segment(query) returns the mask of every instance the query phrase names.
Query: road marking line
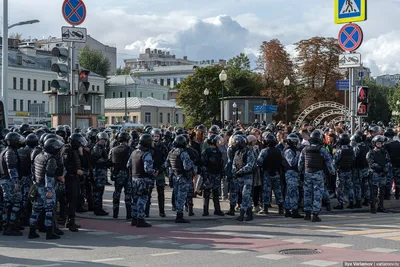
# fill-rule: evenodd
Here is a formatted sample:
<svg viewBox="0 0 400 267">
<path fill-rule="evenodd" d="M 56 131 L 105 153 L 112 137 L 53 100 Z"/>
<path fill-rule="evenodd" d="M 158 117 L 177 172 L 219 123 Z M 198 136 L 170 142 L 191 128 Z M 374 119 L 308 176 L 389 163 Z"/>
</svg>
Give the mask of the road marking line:
<svg viewBox="0 0 400 267">
<path fill-rule="evenodd" d="M 398 250 L 393 249 L 381 248 L 373 248 L 371 249 L 367 249 L 366 251 L 374 252 L 387 253 L 397 252 Z"/>
<path fill-rule="evenodd" d="M 179 254 L 182 252 L 168 252 L 166 253 L 160 253 L 156 254 L 152 254 L 150 255 L 156 257 L 159 256 L 165 256 Z"/>
<path fill-rule="evenodd" d="M 300 264 L 309 265 L 321 267 L 325 267 L 333 265 L 338 264 L 338 262 L 327 261 L 323 260 L 313 260 L 311 261 L 303 262 Z"/>
<path fill-rule="evenodd" d="M 340 234 L 349 235 L 359 235 L 372 234 L 379 233 L 396 232 L 400 232 L 400 230 L 394 230 L 394 231 L 391 229 L 372 229 L 370 230 L 352 231 L 348 231 L 340 232 Z"/>
<path fill-rule="evenodd" d="M 344 229 L 327 229 L 323 230 L 315 230 L 319 232 L 332 233 L 337 232 L 344 231 Z"/>
<path fill-rule="evenodd" d="M 154 226 L 162 228 L 170 228 L 178 226 L 175 224 L 160 224 L 158 225 L 154 225 Z"/>
<path fill-rule="evenodd" d="M 100 231 L 96 232 L 87 232 L 87 234 L 93 235 L 97 235 L 99 236 L 104 235 L 115 234 L 117 233 L 103 231 Z"/>
<path fill-rule="evenodd" d="M 97 262 L 95 263 L 99 262 L 103 262 L 116 261 L 124 260 L 124 258 L 106 258 L 108 259 L 104 259 L 92 260 L 92 262 Z"/>
<path fill-rule="evenodd" d="M 215 252 L 221 253 L 230 254 L 234 255 L 244 253 L 248 251 L 238 250 L 219 250 Z"/>
<path fill-rule="evenodd" d="M 326 244 L 321 246 L 336 248 L 344 248 L 353 246 L 353 245 L 341 243 L 329 243 L 331 244 Z"/>
<path fill-rule="evenodd" d="M 125 240 L 131 240 L 140 239 L 146 237 L 143 235 L 139 235 L 137 236 L 133 235 L 130 235 L 126 236 L 118 236 L 114 238 Z"/>
<path fill-rule="evenodd" d="M 257 256 L 257 258 L 267 259 L 274 260 L 279 260 L 283 259 L 292 258 L 289 256 L 277 254 L 267 254 L 265 255 Z"/>
<path fill-rule="evenodd" d="M 396 237 L 391 237 L 383 238 L 387 240 L 399 241 L 400 240 L 400 236 L 394 236 Z"/>
<path fill-rule="evenodd" d="M 367 235 L 363 235 L 364 237 L 377 238 L 392 237 L 396 236 L 400 236 L 400 232 L 390 232 L 386 233 L 372 234 Z"/>
<path fill-rule="evenodd" d="M 173 240 L 150 240 L 152 241 L 148 241 L 148 243 L 157 244 L 171 244 L 177 242 Z"/>
<path fill-rule="evenodd" d="M 282 240 L 285 242 L 295 243 L 299 244 L 309 242 L 313 241 L 312 240 L 300 239 L 288 239 L 286 240 Z"/>
</svg>

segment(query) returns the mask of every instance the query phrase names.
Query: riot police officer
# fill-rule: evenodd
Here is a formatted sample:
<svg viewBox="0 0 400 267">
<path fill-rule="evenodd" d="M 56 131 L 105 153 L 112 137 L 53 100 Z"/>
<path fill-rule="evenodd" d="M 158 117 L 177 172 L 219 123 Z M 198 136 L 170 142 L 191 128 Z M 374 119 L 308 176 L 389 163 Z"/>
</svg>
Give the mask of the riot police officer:
<svg viewBox="0 0 400 267">
<path fill-rule="evenodd" d="M 370 195 L 369 178 L 368 180 L 369 174 L 369 167 L 366 156 L 370 149 L 370 148 L 365 142 L 366 136 L 361 132 L 356 132 L 352 137 L 356 143 L 353 149 L 355 157 L 355 172 L 354 177 L 355 183 L 355 193 L 356 203 L 355 208 L 361 208 L 361 204 L 365 206 L 370 206 Z M 364 200 L 362 204 L 361 200 L 364 195 Z"/>
<path fill-rule="evenodd" d="M 33 191 L 33 195 L 29 196 L 33 199 L 33 210 L 30 222 L 30 230 L 28 238 L 32 239 L 40 237 L 36 232 L 36 227 L 39 216 L 43 208 L 45 209 L 45 224 L 47 233 L 46 235 L 46 239 L 59 239 L 60 236 L 53 234 L 53 224 L 54 222 L 53 217 L 54 207 L 56 203 L 55 181 L 58 179 L 62 180 L 64 178 L 56 177 L 58 167 L 57 160 L 57 156 L 64 144 L 59 140 L 55 138 L 51 138 L 46 141 L 44 145 L 44 153 L 39 154 L 35 159 L 34 166 L 36 181 L 35 187 Z"/>
<path fill-rule="evenodd" d="M 129 176 L 127 165 L 131 152 L 131 150 L 128 144 L 130 137 L 128 133 L 123 132 L 118 135 L 118 141 L 119 145 L 111 149 L 109 155 L 109 159 L 112 164 L 112 171 L 111 176 L 114 183 L 115 190 L 113 194 L 113 218 L 118 218 L 119 210 L 120 200 L 122 189 L 124 189 L 125 198 L 126 216 L 127 221 L 132 219 L 132 182 Z"/>
<path fill-rule="evenodd" d="M 321 203 L 324 190 L 324 167 L 326 166 L 331 175 L 335 175 L 335 169 L 332 162 L 331 157 L 325 148 L 322 146 L 323 142 L 323 135 L 319 130 L 315 130 L 311 133 L 309 141 L 310 145 L 305 146 L 300 155 L 298 166 L 300 172 L 304 172 L 304 210 L 306 214 L 304 219 L 309 221 L 316 222 L 322 221 L 318 216 L 321 209 Z M 311 212 L 313 216 L 311 220 Z"/>
<path fill-rule="evenodd" d="M 136 130 L 132 130 L 130 133 L 130 136 L 129 145 L 133 151 L 134 149 L 135 151 L 137 144 L 138 146 L 139 139 L 139 135 L 137 131 Z"/>
<path fill-rule="evenodd" d="M 131 170 L 132 184 L 132 220 L 131 225 L 141 228 L 144 227 L 150 227 L 152 226 L 145 221 L 145 210 L 150 191 L 149 190 L 153 183 L 153 177 L 158 177 L 158 171 L 153 168 L 153 160 L 151 152 L 153 145 L 153 141 L 150 134 L 143 134 L 139 139 L 139 144 L 137 149 L 133 151 L 128 161 L 127 168 Z"/>
<path fill-rule="evenodd" d="M 19 236 L 23 234 L 17 228 L 16 222 L 20 209 L 22 197 L 21 196 L 19 176 L 19 170 L 20 162 L 17 149 L 19 148 L 24 139 L 21 135 L 15 132 L 11 132 L 6 135 L 4 140 L 6 144 L 7 148 L 0 153 L 0 186 L 3 192 L 3 208 L 2 212 L 4 212 L 3 217 L 4 230 L 2 235 Z"/>
<path fill-rule="evenodd" d="M 108 134 L 104 132 L 97 133 L 97 143 L 93 148 L 91 152 L 91 164 L 93 168 L 94 184 L 94 192 L 93 196 L 94 200 L 94 214 L 98 216 L 107 216 L 109 213 L 103 210 L 103 196 L 107 179 L 107 170 L 109 163 L 108 156 L 105 145 L 108 139 Z"/>
<path fill-rule="evenodd" d="M 399 197 L 400 185 L 400 142 L 396 140 L 393 139 L 396 134 L 395 133 L 393 129 L 389 128 L 385 131 L 384 136 L 389 139 L 387 143 L 385 144 L 385 148 L 389 154 L 390 159 L 392 166 L 389 173 L 390 173 L 389 179 L 387 179 L 385 195 L 385 199 L 390 199 L 390 196 L 392 184 L 392 176 L 395 180 L 395 197 L 398 201 Z"/>
</svg>

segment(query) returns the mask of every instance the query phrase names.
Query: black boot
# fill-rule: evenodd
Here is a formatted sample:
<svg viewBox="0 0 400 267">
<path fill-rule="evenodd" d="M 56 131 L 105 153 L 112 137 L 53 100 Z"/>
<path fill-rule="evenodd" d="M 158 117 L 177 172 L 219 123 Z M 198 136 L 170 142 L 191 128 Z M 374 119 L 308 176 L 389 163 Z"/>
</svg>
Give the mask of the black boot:
<svg viewBox="0 0 400 267">
<path fill-rule="evenodd" d="M 138 219 L 136 218 L 132 218 L 131 225 L 132 226 L 136 226 L 137 224 Z"/>
<path fill-rule="evenodd" d="M 193 205 L 192 201 L 189 205 L 188 210 L 188 216 L 194 216 L 195 215 L 193 211 Z"/>
<path fill-rule="evenodd" d="M 132 209 L 130 204 L 125 204 L 126 210 L 126 220 L 131 220 L 132 218 Z"/>
<path fill-rule="evenodd" d="M 370 206 L 370 200 L 366 198 L 365 198 L 363 202 L 362 203 L 363 206 Z"/>
<path fill-rule="evenodd" d="M 60 236 L 54 234 L 52 230 L 52 226 L 48 227 L 46 227 L 46 240 L 51 240 L 60 239 Z"/>
<path fill-rule="evenodd" d="M 230 207 L 229 211 L 225 213 L 226 215 L 231 216 L 235 216 L 235 206 L 234 205 L 230 205 Z"/>
<path fill-rule="evenodd" d="M 245 221 L 252 221 L 253 219 L 253 214 L 251 206 L 250 208 L 248 208 L 246 213 L 247 217 L 246 216 Z"/>
<path fill-rule="evenodd" d="M 375 190 L 374 188 L 371 193 L 371 206 L 370 204 L 371 209 L 371 213 L 376 214 L 377 212 L 376 207 L 377 193 L 377 189 Z"/>
<path fill-rule="evenodd" d="M 183 213 L 182 212 L 178 212 L 176 216 L 175 223 L 189 223 L 189 221 L 184 219 L 183 217 Z"/>
<path fill-rule="evenodd" d="M 219 196 L 213 196 L 214 211 L 214 215 L 220 216 L 224 216 L 225 215 L 221 210 L 220 205 Z"/>
<path fill-rule="evenodd" d="M 73 218 L 69 218 L 67 224 L 66 223 L 66 228 L 67 228 L 72 232 L 77 232 L 79 231 L 77 225 L 75 223 L 75 219 Z"/>
<path fill-rule="evenodd" d="M 312 222 L 321 222 L 321 220 L 318 215 L 318 213 L 315 213 L 314 215 L 313 213 Z"/>
<path fill-rule="evenodd" d="M 379 203 L 378 207 L 377 212 L 385 212 L 384 205 L 384 200 L 386 199 L 384 195 L 382 194 L 380 194 L 379 197 Z"/>
<path fill-rule="evenodd" d="M 64 235 L 64 232 L 58 228 L 56 222 L 56 218 L 55 213 L 53 213 L 52 222 L 53 228 L 53 232 L 57 235 L 61 236 Z"/>
<path fill-rule="evenodd" d="M 292 210 L 292 216 L 290 216 L 294 219 L 299 218 L 297 219 L 304 218 L 304 216 L 299 213 L 298 209 L 294 210 Z"/>
<path fill-rule="evenodd" d="M 361 204 L 361 200 L 356 200 L 356 203 L 354 207 L 357 209 L 358 209 L 362 208 Z"/>
<path fill-rule="evenodd" d="M 400 196 L 399 197 L 400 191 L 400 187 L 397 187 L 396 185 L 395 192 L 395 199 L 398 200 L 399 200 Z"/>
<path fill-rule="evenodd" d="M 282 205 L 278 205 L 278 213 L 281 215 L 285 214 L 284 213 L 284 209 Z"/>
<path fill-rule="evenodd" d="M 338 210 L 343 210 L 343 204 L 338 204 L 337 206 L 333 207 L 333 209 Z"/>
<path fill-rule="evenodd" d="M 326 204 L 326 211 L 331 212 L 332 210 L 331 204 L 329 200 Z"/>
<path fill-rule="evenodd" d="M 346 207 L 349 209 L 354 209 L 354 202 L 352 201 L 350 201 L 348 206 Z"/>
<path fill-rule="evenodd" d="M 264 203 L 264 207 L 263 210 L 262 210 L 257 214 L 268 214 L 269 212 L 268 211 L 269 205 L 265 205 Z"/>
<path fill-rule="evenodd" d="M 244 220 L 245 210 L 244 212 L 241 208 L 240 213 L 240 215 L 235 219 L 238 221 L 243 222 Z"/>
<path fill-rule="evenodd" d="M 389 189 L 385 187 L 384 189 L 383 189 L 385 193 L 384 198 L 384 200 L 390 200 L 391 195 L 391 191 L 390 187 Z M 382 193 L 382 190 L 381 191 Z"/>
<path fill-rule="evenodd" d="M 110 214 L 102 209 L 98 209 L 93 213 L 97 216 L 107 216 Z"/>
<path fill-rule="evenodd" d="M 8 236 L 21 236 L 24 234 L 18 230 L 13 226 L 15 225 L 12 225 L 8 224 L 5 228 L 3 232 L 3 235 Z"/>
<path fill-rule="evenodd" d="M 119 208 L 113 208 L 113 218 L 116 219 L 118 218 L 119 210 Z"/>
<path fill-rule="evenodd" d="M 40 235 L 36 233 L 36 226 L 32 226 L 34 227 L 30 227 L 29 236 L 28 234 L 28 239 L 33 239 L 41 237 L 39 236 Z"/>
<path fill-rule="evenodd" d="M 159 211 L 159 216 L 162 217 L 166 217 L 165 210 L 165 198 L 164 187 L 160 186 L 157 186 L 158 201 Z M 189 215 L 190 217 L 190 214 Z"/>
<path fill-rule="evenodd" d="M 149 218 L 150 208 L 151 202 L 150 198 L 149 198 L 146 204 L 145 213 L 145 217 L 148 218 Z"/>
<path fill-rule="evenodd" d="M 138 219 L 137 222 L 136 227 L 141 228 L 147 228 L 152 226 L 152 225 L 146 222 L 145 219 Z"/>
<path fill-rule="evenodd" d="M 208 216 L 209 214 L 209 203 L 210 199 L 208 195 L 208 197 L 205 196 L 203 200 L 203 212 L 202 216 Z"/>
<path fill-rule="evenodd" d="M 304 220 L 311 221 L 311 212 L 310 211 L 306 211 L 305 214 L 306 214 L 304 218 Z"/>
<path fill-rule="evenodd" d="M 285 217 L 287 218 L 292 217 L 292 213 L 291 213 L 290 209 L 285 209 Z"/>
</svg>

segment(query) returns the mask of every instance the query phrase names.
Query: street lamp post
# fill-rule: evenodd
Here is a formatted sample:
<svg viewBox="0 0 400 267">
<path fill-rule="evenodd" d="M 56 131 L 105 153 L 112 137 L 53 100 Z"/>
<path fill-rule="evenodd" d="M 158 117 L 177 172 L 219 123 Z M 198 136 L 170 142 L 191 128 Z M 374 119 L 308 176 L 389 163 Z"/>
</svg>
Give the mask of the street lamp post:
<svg viewBox="0 0 400 267">
<path fill-rule="evenodd" d="M 40 20 L 32 20 L 24 21 L 13 24 L 9 26 L 8 23 L 8 0 L 3 0 L 3 13 L 2 46 L 2 78 L 1 85 L 2 95 L 4 107 L 5 125 L 6 129 L 8 126 L 8 30 L 16 26 L 20 26 L 30 24 L 38 23 Z"/>
<path fill-rule="evenodd" d="M 232 106 L 234 110 L 235 120 L 235 124 L 237 122 L 238 118 L 238 114 L 237 105 L 235 101 L 232 105 Z"/>
<path fill-rule="evenodd" d="M 204 96 L 205 94 L 206 102 L 206 108 L 207 120 L 208 118 L 208 97 L 209 93 L 210 93 L 208 89 L 206 88 L 203 92 Z"/>
<path fill-rule="evenodd" d="M 287 126 L 288 122 L 288 88 L 290 84 L 290 81 L 288 77 L 287 76 L 284 80 L 285 92 L 285 123 Z"/>
<path fill-rule="evenodd" d="M 225 71 L 226 70 L 222 70 L 220 74 L 219 75 L 219 80 L 221 81 L 222 85 L 222 102 L 221 100 L 222 108 L 222 116 L 221 114 L 222 125 L 223 129 L 225 127 L 224 116 L 224 84 L 227 79 L 227 75 Z"/>
</svg>

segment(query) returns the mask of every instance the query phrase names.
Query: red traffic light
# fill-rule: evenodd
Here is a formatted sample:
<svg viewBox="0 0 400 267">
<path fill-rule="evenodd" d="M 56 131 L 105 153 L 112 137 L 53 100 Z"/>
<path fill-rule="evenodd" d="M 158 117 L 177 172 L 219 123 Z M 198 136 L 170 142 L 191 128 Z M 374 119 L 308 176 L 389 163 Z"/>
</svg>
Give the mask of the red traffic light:
<svg viewBox="0 0 400 267">
<path fill-rule="evenodd" d="M 79 78 L 84 79 L 88 78 L 87 77 L 86 73 L 82 72 L 79 74 Z"/>
<path fill-rule="evenodd" d="M 358 88 L 358 102 L 367 103 L 368 101 L 368 87 L 362 86 Z"/>
<path fill-rule="evenodd" d="M 357 114 L 359 116 L 367 116 L 368 114 L 368 104 L 363 103 L 359 103 L 358 105 Z"/>
</svg>

